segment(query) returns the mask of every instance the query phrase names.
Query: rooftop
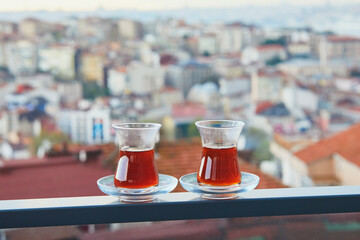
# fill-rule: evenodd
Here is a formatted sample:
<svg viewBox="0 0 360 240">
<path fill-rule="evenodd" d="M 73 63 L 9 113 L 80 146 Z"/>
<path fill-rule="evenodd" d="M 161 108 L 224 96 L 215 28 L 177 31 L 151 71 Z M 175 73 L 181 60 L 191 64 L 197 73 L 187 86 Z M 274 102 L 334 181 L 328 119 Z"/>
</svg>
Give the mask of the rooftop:
<svg viewBox="0 0 360 240">
<path fill-rule="evenodd" d="M 174 118 L 178 118 L 197 117 L 205 116 L 207 111 L 205 106 L 203 104 L 191 102 L 188 102 L 184 103 L 174 104 L 172 108 L 172 115 Z"/>
<path fill-rule="evenodd" d="M 286 136 L 282 134 L 276 133 L 274 135 L 274 139 L 276 142 L 278 144 L 284 148 L 290 151 L 292 151 L 292 150 L 300 145 L 306 146 L 307 145 L 311 143 L 311 141 L 305 136 L 301 136 L 297 135 L 293 136 Z"/>
<path fill-rule="evenodd" d="M 263 101 L 265 102 L 261 102 L 257 104 L 256 109 L 256 114 L 260 113 L 265 110 L 272 107 L 273 105 L 273 103 L 269 101 Z"/>
<path fill-rule="evenodd" d="M 205 69 L 210 67 L 206 64 L 199 62 L 195 60 L 189 60 L 188 62 L 182 63 L 178 66 L 180 66 L 184 68 L 201 68 Z"/>
<path fill-rule="evenodd" d="M 166 86 L 162 88 L 158 91 L 161 93 L 175 93 L 180 91 L 175 88 L 170 86 Z"/>
<path fill-rule="evenodd" d="M 256 113 L 262 115 L 269 117 L 280 117 L 289 116 L 290 114 L 289 110 L 287 108 L 284 103 L 280 102 L 281 103 L 277 103 L 262 109 L 258 111 L 258 108 Z"/>
<path fill-rule="evenodd" d="M 272 44 L 268 45 L 263 45 L 255 47 L 258 49 L 256 50 L 263 51 L 279 50 L 283 50 L 285 48 L 281 45 L 277 44 Z"/>
<path fill-rule="evenodd" d="M 359 146 L 360 136 L 360 122 L 346 129 L 346 130 L 324 139 L 301 150 L 295 153 L 297 157 L 306 163 L 310 163 L 326 157 L 332 156 L 332 155 L 337 153 L 353 163 L 360 166 L 360 150 Z"/>
<path fill-rule="evenodd" d="M 0 168 L 0 189 L 4 189 L 0 193 L 0 200 L 41 198 L 64 197 L 102 195 L 96 184 L 97 179 L 112 173 L 109 169 L 104 169 L 101 164 L 102 159 L 99 154 L 93 154 L 86 150 L 88 153 L 88 160 L 82 164 L 74 155 L 41 159 L 36 158 L 23 160 L 15 160 L 3 162 Z"/>
<path fill-rule="evenodd" d="M 360 38 L 353 37 L 347 36 L 339 36 L 335 35 L 333 36 L 329 36 L 327 37 L 327 41 L 332 42 L 360 42 Z"/>
</svg>

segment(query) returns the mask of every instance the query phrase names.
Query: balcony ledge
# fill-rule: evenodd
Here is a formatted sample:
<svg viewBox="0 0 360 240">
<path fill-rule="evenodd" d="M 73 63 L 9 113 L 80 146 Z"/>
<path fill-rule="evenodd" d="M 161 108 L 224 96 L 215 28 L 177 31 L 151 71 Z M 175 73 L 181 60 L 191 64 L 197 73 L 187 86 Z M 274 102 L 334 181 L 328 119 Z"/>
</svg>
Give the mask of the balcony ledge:
<svg viewBox="0 0 360 240">
<path fill-rule="evenodd" d="M 116 197 L 104 196 L 36 199 L 14 200 L 0 201 L 0 228 L 14 228 L 71 225 L 96 224 L 127 222 L 158 221 L 192 219 L 221 218 L 244 217 L 289 215 L 314 214 L 360 212 L 360 186 L 337 186 L 332 187 L 287 188 L 277 189 L 261 189 L 242 194 L 241 198 L 233 200 L 212 201 L 202 199 L 196 194 L 186 192 L 182 193 L 172 193 L 163 195 L 155 202 L 131 204 L 120 202 Z"/>
</svg>

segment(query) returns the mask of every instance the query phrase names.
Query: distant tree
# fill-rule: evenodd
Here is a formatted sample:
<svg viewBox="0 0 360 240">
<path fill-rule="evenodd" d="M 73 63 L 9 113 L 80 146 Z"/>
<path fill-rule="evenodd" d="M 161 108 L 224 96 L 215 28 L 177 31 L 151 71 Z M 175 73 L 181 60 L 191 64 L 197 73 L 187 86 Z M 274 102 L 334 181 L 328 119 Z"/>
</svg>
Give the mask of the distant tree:
<svg viewBox="0 0 360 240">
<path fill-rule="evenodd" d="M 196 54 L 195 50 L 186 42 L 183 44 L 182 44 L 180 48 L 184 51 L 190 54 L 190 56 L 194 57 Z"/>
<path fill-rule="evenodd" d="M 317 32 L 317 34 L 319 34 L 328 36 L 337 35 L 332 31 L 324 31 L 322 32 Z"/>
<path fill-rule="evenodd" d="M 54 31 L 53 33 L 52 31 L 53 38 L 54 36 L 55 41 L 59 42 L 63 37 L 63 34 L 59 31 Z"/>
<path fill-rule="evenodd" d="M 189 39 L 189 35 L 188 34 L 184 34 L 186 35 L 183 35 L 183 39 L 185 40 Z"/>
<path fill-rule="evenodd" d="M 260 141 L 257 148 L 255 150 L 253 156 L 256 160 L 260 161 L 264 161 L 269 160 L 272 158 L 272 155 L 269 149 L 270 145 L 269 140 L 264 140 L 264 139 Z"/>
<path fill-rule="evenodd" d="M 269 149 L 269 147 L 270 143 L 268 134 L 264 131 L 260 129 L 255 128 L 251 128 L 247 131 L 246 135 L 247 141 L 250 141 L 254 143 L 253 150 L 253 157 L 258 161 L 270 160 L 272 157 L 272 155 Z"/>
<path fill-rule="evenodd" d="M 281 38 L 273 39 L 267 39 L 264 41 L 263 41 L 261 45 L 271 45 L 278 44 L 284 46 L 288 45 L 287 44 L 286 38 L 284 37 L 279 37 Z"/>
<path fill-rule="evenodd" d="M 353 77 L 360 77 L 360 69 L 352 69 L 350 72 L 350 76 Z"/>
<path fill-rule="evenodd" d="M 106 156 L 102 162 L 102 167 L 112 169 L 110 170 L 115 171 L 117 166 L 117 162 L 119 153 L 119 151 L 117 147 L 115 147 L 115 149 Z"/>
<path fill-rule="evenodd" d="M 0 66 L 0 71 L 7 72 L 8 74 L 9 70 L 8 67 L 4 66 Z"/>
<path fill-rule="evenodd" d="M 220 75 L 216 74 L 212 74 L 214 75 L 211 75 L 203 79 L 201 83 L 212 82 L 216 84 L 218 88 L 220 85 L 219 86 Z"/>
<path fill-rule="evenodd" d="M 95 99 L 96 97 L 107 96 L 109 95 L 109 90 L 105 87 L 100 86 L 96 83 L 87 83 L 83 82 L 82 84 L 83 90 L 83 97 L 86 99 Z"/>
<path fill-rule="evenodd" d="M 0 66 L 0 81 L 13 81 L 11 80 L 15 79 L 15 77 L 6 66 Z"/>
<path fill-rule="evenodd" d="M 196 119 L 193 123 L 192 121 L 191 125 L 190 123 L 187 129 L 188 134 L 187 134 L 189 138 L 194 137 L 200 137 L 200 134 L 195 124 L 195 122 L 201 120 L 201 118 Z"/>
<path fill-rule="evenodd" d="M 68 136 L 60 132 L 51 132 L 43 130 L 42 130 L 40 134 L 38 136 L 34 137 L 30 147 L 33 154 L 36 155 L 39 147 L 40 147 L 44 140 L 48 140 L 52 145 L 56 144 L 60 144 L 67 143 L 70 141 Z"/>
<path fill-rule="evenodd" d="M 270 66 L 274 66 L 282 62 L 282 58 L 281 60 L 279 56 L 275 56 L 275 57 L 267 61 L 266 60 L 266 65 Z"/>
<path fill-rule="evenodd" d="M 211 55 L 208 51 L 204 51 L 202 55 L 205 57 L 207 57 L 211 56 Z"/>
</svg>

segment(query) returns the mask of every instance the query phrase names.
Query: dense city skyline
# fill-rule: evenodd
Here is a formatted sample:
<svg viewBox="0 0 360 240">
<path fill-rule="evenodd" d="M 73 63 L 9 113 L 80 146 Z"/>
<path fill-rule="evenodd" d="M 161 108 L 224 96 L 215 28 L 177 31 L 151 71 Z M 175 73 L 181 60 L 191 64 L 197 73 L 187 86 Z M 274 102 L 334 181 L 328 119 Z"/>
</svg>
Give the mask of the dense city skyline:
<svg viewBox="0 0 360 240">
<path fill-rule="evenodd" d="M 7 161 L 14 159 L 42 158 L 68 149 L 64 143 L 89 145 L 108 144 L 115 141 L 115 133 L 111 127 L 114 122 L 158 122 L 164 125 L 161 142 L 196 137 L 198 133 L 193 122 L 199 119 L 240 119 L 248 124 L 238 151 L 250 151 L 254 154 L 245 159 L 255 164 L 268 161 L 275 166 L 271 173 L 288 186 L 299 187 L 303 186 L 352 184 L 360 180 L 346 177 L 349 170 L 337 173 L 331 178 L 324 179 L 307 165 L 311 174 L 304 176 L 300 169 L 289 167 L 286 162 L 290 155 L 300 164 L 318 160 L 318 155 L 308 160 L 307 153 L 323 146 L 312 144 L 328 137 L 330 142 L 344 142 L 348 149 L 358 150 L 348 138 L 353 136 L 360 120 L 360 110 L 357 106 L 360 101 L 360 37 L 353 36 L 360 21 L 357 7 L 333 6 L 330 1 L 321 1 L 326 4 L 309 8 L 286 4 L 281 7 L 262 7 L 210 9 L 193 8 L 163 11 L 113 10 L 99 9 L 92 12 L 53 12 L 49 11 L 6 13 L 0 14 L 5 20 L 0 22 L 0 97 L 0 127 L 0 154 Z M 289 152 L 285 149 L 269 147 L 284 144 L 306 144 L 308 148 L 300 147 L 305 151 Z M 345 161 L 357 164 L 355 154 L 342 153 Z M 336 133 L 341 133 L 342 138 L 330 138 Z M 331 154 L 341 152 L 327 147 Z M 294 143 L 294 135 L 299 141 Z M 329 33 L 323 30 L 336 30 Z"/>
<path fill-rule="evenodd" d="M 10 2 L 2 0 L 1 5 L 0 12 L 39 11 L 39 10 L 52 11 L 91 11 L 95 9 L 102 8 L 108 10 L 129 9 L 133 9 L 145 11 L 160 10 L 179 9 L 188 7 L 191 8 L 216 8 L 220 7 L 225 8 L 255 6 L 271 6 L 287 4 L 288 5 L 310 6 L 323 5 L 334 5 L 355 4 L 359 2 L 356 0 L 349 0 L 341 1 L 341 3 L 328 0 L 318 0 L 314 1 L 308 0 L 274 0 L 270 2 L 265 0 L 257 0 L 253 1 L 247 0 L 244 1 L 232 0 L 223 1 L 213 0 L 204 1 L 200 0 L 187 1 L 189 0 L 173 1 L 159 0 L 153 1 L 135 0 L 131 1 L 101 0 L 86 1 L 82 0 L 75 1 L 67 0 L 45 1 L 47 0 L 23 0 Z"/>
</svg>

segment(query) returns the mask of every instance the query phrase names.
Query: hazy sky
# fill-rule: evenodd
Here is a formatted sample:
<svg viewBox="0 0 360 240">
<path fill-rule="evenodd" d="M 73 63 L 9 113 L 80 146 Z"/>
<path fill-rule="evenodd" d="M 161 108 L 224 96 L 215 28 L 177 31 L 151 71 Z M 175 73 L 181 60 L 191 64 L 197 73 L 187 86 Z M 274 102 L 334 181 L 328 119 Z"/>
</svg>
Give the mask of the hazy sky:
<svg viewBox="0 0 360 240">
<path fill-rule="evenodd" d="M 0 0 L 0 12 L 9 11 L 23 11 L 46 10 L 53 11 L 57 10 L 72 11 L 84 11 L 93 10 L 102 7 L 108 10 L 125 9 L 152 10 L 158 10 L 182 8 L 186 7 L 201 8 L 231 7 L 251 5 L 261 6 L 268 5 L 288 4 L 299 5 L 323 5 L 330 1 L 333 4 L 360 3 L 360 0 L 343 0 L 339 1 L 333 0 L 270 0 L 194 0 Z"/>
</svg>

